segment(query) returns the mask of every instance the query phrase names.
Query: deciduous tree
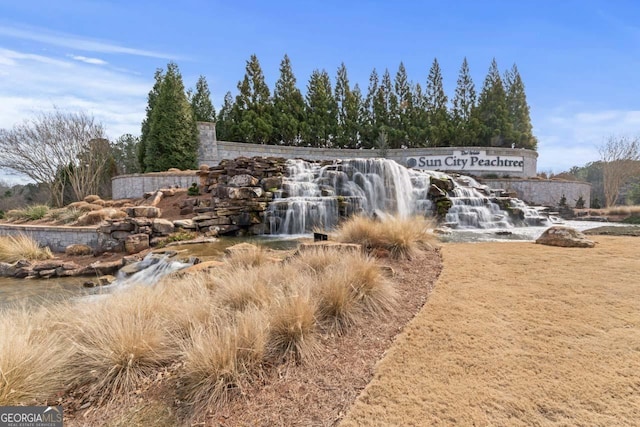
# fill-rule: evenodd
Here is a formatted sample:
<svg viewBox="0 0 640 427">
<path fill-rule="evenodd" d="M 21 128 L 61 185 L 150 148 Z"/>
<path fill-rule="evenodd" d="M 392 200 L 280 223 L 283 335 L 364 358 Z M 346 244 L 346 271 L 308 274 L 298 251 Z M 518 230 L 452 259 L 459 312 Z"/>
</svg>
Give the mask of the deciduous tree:
<svg viewBox="0 0 640 427">
<path fill-rule="evenodd" d="M 620 194 L 620 190 L 624 184 L 640 174 L 640 138 L 618 137 L 611 136 L 602 144 L 598 148 L 602 165 L 604 194 L 606 208 L 615 205 Z"/>
<path fill-rule="evenodd" d="M 9 130 L 0 129 L 0 166 L 13 170 L 30 178 L 37 183 L 46 185 L 51 194 L 53 204 L 60 207 L 63 203 L 65 180 L 72 188 L 77 201 L 92 193 L 96 193 L 102 178 L 109 165 L 108 141 L 105 149 L 104 126 L 86 112 L 69 113 L 56 108 L 51 112 L 42 112 Z"/>
</svg>

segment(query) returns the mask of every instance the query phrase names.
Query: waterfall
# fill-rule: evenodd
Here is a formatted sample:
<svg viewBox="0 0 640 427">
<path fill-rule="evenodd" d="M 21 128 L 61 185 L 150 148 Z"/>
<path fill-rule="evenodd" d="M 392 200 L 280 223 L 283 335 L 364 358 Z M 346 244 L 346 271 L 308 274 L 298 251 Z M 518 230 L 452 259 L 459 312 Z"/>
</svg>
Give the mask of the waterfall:
<svg viewBox="0 0 640 427">
<path fill-rule="evenodd" d="M 446 224 L 457 227 L 482 228 L 505 228 L 514 226 L 509 214 L 497 202 L 497 197 L 491 189 L 466 176 L 450 176 L 442 172 L 408 169 L 391 160 L 375 158 L 371 159 L 353 159 L 316 163 L 298 159 L 287 161 L 287 173 L 281 189 L 277 192 L 266 217 L 268 228 L 271 234 L 306 234 L 316 229 L 330 229 L 335 227 L 341 218 L 359 213 L 371 216 L 380 216 L 389 214 L 405 217 L 416 215 L 435 216 L 438 197 L 433 197 L 433 182 L 444 182 L 452 188 L 434 190 L 441 192 L 440 200 L 445 197 L 451 205 L 443 219 Z M 523 202 L 519 201 L 522 205 L 510 206 L 523 212 Z M 532 213 L 528 210 L 524 216 Z"/>
</svg>

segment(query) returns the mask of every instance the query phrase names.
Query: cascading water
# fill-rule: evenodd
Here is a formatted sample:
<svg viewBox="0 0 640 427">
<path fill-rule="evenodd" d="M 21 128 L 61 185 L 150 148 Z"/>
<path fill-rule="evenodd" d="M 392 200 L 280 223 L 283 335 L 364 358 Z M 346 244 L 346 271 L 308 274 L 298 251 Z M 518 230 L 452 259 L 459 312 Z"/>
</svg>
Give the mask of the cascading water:
<svg viewBox="0 0 640 427">
<path fill-rule="evenodd" d="M 312 232 L 315 228 L 330 229 L 336 226 L 340 218 L 360 213 L 372 216 L 390 214 L 406 217 L 412 215 L 434 216 L 440 212 L 439 204 L 445 199 L 447 206 L 443 221 L 448 225 L 460 228 L 501 228 L 514 227 L 509 214 L 497 202 L 497 197 L 492 190 L 465 176 L 453 177 L 440 172 L 408 169 L 391 160 L 377 158 L 340 160 L 332 162 L 315 163 L 297 159 L 287 161 L 288 174 L 270 206 L 267 218 L 270 234 L 302 234 Z M 524 209 L 525 204 L 510 205 L 510 200 L 506 204 L 509 210 L 517 209 L 523 216 L 534 215 L 531 208 Z M 434 187 L 434 182 L 441 183 L 444 188 Z"/>
</svg>

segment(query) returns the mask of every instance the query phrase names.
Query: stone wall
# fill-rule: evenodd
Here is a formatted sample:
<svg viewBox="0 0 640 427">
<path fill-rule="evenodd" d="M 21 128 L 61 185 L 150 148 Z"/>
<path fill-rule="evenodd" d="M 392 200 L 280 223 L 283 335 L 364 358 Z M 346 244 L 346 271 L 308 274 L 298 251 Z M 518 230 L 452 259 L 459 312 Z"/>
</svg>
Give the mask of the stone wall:
<svg viewBox="0 0 640 427">
<path fill-rule="evenodd" d="M 199 122 L 198 127 L 200 135 L 199 163 L 211 166 L 217 165 L 222 159 L 234 159 L 240 157 L 270 157 L 299 158 L 309 160 L 327 160 L 357 158 L 385 157 L 405 166 L 409 157 L 432 156 L 444 156 L 453 155 L 454 151 L 467 150 L 485 151 L 488 156 L 503 156 L 522 157 L 524 161 L 523 172 L 509 172 L 508 176 L 522 178 L 535 177 L 537 173 L 537 161 L 538 153 L 532 150 L 488 147 L 448 147 L 426 148 L 388 149 L 384 154 L 377 150 L 298 147 L 219 141 L 215 138 L 215 124 Z M 473 174 L 482 176 L 484 174 L 496 174 L 494 170 L 488 169 L 484 171 L 473 170 Z M 507 174 L 497 172 L 503 176 Z"/>
<path fill-rule="evenodd" d="M 98 235 L 95 227 L 76 227 L 54 226 L 24 225 L 4 224 L 0 224 L 0 235 L 14 235 L 25 234 L 37 241 L 43 246 L 48 246 L 53 252 L 63 252 L 68 245 L 75 244 L 83 244 L 93 248 L 97 247 L 98 241 Z"/>
<path fill-rule="evenodd" d="M 153 192 L 163 188 L 188 188 L 193 182 L 198 183 L 197 171 L 178 171 L 174 172 L 168 172 L 140 174 L 122 175 L 117 176 L 112 179 L 112 199 L 141 198 L 146 192 Z"/>
<path fill-rule="evenodd" d="M 510 179 L 481 179 L 482 183 L 494 189 L 502 189 L 515 192 L 519 198 L 531 205 L 550 206 L 558 206 L 563 194 L 566 198 L 566 202 L 568 206 L 573 207 L 581 195 L 587 208 L 590 204 L 591 184 L 584 182 L 571 181 Z"/>
</svg>

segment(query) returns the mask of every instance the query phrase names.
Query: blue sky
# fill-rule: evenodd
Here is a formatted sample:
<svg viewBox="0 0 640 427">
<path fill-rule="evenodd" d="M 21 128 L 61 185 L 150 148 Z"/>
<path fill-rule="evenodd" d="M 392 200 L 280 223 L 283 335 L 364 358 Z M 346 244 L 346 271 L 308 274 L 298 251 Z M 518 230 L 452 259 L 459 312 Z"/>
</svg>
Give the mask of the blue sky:
<svg viewBox="0 0 640 427">
<path fill-rule="evenodd" d="M 155 68 L 164 68 L 169 60 L 178 63 L 187 87 L 192 87 L 200 74 L 206 76 L 217 110 L 226 91 L 236 92 L 236 85 L 244 73 L 245 62 L 252 53 L 257 54 L 271 89 L 278 78 L 278 65 L 286 52 L 290 56 L 300 88 L 304 91 L 313 68 L 326 69 L 333 78 L 341 61 L 346 64 L 351 84 L 359 83 L 364 92 L 372 69 L 389 69 L 393 77 L 401 60 L 405 64 L 410 79 L 424 86 L 433 58 L 439 59 L 447 93 L 451 99 L 463 57 L 467 57 L 476 88 L 479 92 L 491 61 L 495 57 L 502 72 L 516 62 L 525 83 L 535 134 L 539 140 L 539 172 L 558 172 L 599 159 L 596 148 L 608 135 L 640 136 L 640 5 L 633 0 L 411 1 L 243 1 L 231 2 L 184 0 L 179 2 L 120 0 L 5 0 L 0 3 L 0 128 L 8 128 L 37 112 L 56 106 L 73 111 L 83 108 L 104 123 L 111 139 L 125 133 L 138 134 Z"/>
</svg>

